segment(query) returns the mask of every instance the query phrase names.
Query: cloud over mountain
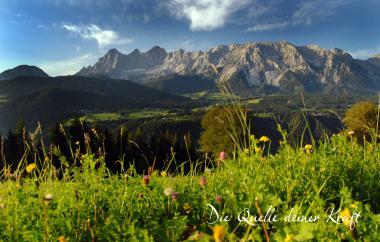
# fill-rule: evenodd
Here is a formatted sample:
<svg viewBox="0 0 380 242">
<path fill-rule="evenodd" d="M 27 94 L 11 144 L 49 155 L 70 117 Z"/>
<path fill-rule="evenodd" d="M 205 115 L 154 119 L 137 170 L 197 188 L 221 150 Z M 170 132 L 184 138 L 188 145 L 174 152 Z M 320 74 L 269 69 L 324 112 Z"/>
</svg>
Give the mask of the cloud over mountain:
<svg viewBox="0 0 380 242">
<path fill-rule="evenodd" d="M 94 24 L 84 25 L 80 25 L 64 24 L 62 27 L 68 31 L 77 34 L 82 38 L 88 40 L 95 40 L 100 48 L 101 47 L 107 46 L 113 44 L 113 45 L 118 44 L 116 45 L 132 43 L 133 41 L 132 39 L 128 38 L 124 38 L 120 37 L 118 33 L 112 30 L 109 30 L 103 29 L 98 26 Z"/>
<path fill-rule="evenodd" d="M 191 30 L 212 30 L 218 28 L 223 27 L 227 21 L 228 21 L 232 14 L 244 8 L 249 4 L 253 2 L 252 0 L 169 0 L 168 6 L 170 11 L 174 15 L 178 18 L 184 18 L 190 20 L 190 26 Z"/>
</svg>

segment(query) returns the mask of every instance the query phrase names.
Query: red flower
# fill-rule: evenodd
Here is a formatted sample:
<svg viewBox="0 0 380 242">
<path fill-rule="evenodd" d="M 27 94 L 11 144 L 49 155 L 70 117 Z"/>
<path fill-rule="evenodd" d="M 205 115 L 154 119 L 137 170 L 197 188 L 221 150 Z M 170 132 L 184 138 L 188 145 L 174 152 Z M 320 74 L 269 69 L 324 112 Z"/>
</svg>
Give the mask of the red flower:
<svg viewBox="0 0 380 242">
<path fill-rule="evenodd" d="M 217 195 L 215 198 L 217 204 L 221 204 L 223 199 L 221 195 Z"/>
<path fill-rule="evenodd" d="M 171 196 L 172 196 L 172 200 L 175 201 L 177 200 L 179 196 L 179 192 L 173 192 Z"/>
<path fill-rule="evenodd" d="M 201 187 L 205 187 L 207 183 L 207 179 L 203 176 L 202 176 L 199 181 L 199 183 Z"/>
<path fill-rule="evenodd" d="M 221 161 L 225 161 L 223 160 L 227 159 L 227 153 L 223 151 L 221 152 L 220 153 L 219 158 Z"/>
<path fill-rule="evenodd" d="M 148 185 L 150 181 L 149 178 L 149 176 L 148 175 L 144 175 L 143 180 L 144 185 Z"/>
</svg>

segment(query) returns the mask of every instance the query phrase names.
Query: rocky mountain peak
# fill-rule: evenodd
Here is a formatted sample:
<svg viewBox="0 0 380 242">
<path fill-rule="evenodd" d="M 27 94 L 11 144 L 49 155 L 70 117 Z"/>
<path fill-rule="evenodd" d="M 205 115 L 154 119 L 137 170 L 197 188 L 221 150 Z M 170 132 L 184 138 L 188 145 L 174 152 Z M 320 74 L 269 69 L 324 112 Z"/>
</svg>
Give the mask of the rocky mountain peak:
<svg viewBox="0 0 380 242">
<path fill-rule="evenodd" d="M 277 88 L 287 84 L 286 90 L 322 90 L 328 86 L 335 86 L 351 88 L 355 87 L 366 88 L 380 87 L 380 70 L 373 64 L 370 68 L 364 63 L 354 59 L 344 50 L 336 48 L 329 50 L 315 45 L 297 46 L 287 41 L 278 42 L 266 42 L 223 45 L 219 45 L 204 52 L 200 51 L 188 52 L 182 49 L 167 53 L 163 48 L 156 46 L 146 52 L 141 52 L 137 49 L 127 55 L 119 54 L 117 64 L 112 64 L 112 59 L 108 60 L 104 68 L 98 68 L 101 62 L 79 73 L 84 75 L 105 74 L 111 77 L 120 78 L 141 82 L 177 74 L 184 75 L 198 75 L 215 80 L 218 84 L 227 83 L 240 89 L 254 90 L 259 87 L 268 86 Z"/>
<path fill-rule="evenodd" d="M 162 55 L 166 55 L 167 53 L 165 49 L 158 46 L 156 46 L 152 47 L 149 51 L 146 52 L 150 55 L 157 55 L 155 56 Z"/>
</svg>

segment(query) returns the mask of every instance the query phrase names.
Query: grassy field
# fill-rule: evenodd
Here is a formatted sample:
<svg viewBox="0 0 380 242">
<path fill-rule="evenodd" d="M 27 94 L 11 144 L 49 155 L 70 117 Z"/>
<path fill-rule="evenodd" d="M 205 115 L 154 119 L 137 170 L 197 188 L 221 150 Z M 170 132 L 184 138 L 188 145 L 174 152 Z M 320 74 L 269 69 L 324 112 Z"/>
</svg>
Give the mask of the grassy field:
<svg viewBox="0 0 380 242">
<path fill-rule="evenodd" d="M 17 171 L 4 170 L 1 174 L 0 193 L 0 241 L 170 241 L 189 240 L 212 241 L 300 241 L 355 241 L 376 241 L 380 236 L 380 146 L 374 143 L 359 145 L 349 137 L 338 135 L 316 147 L 310 145 L 295 150 L 284 142 L 277 155 L 264 155 L 262 149 L 271 144 L 266 138 L 257 139 L 251 137 L 249 146 L 238 152 L 237 156 L 215 161 L 218 167 L 202 169 L 195 162 L 191 173 L 186 175 L 180 172 L 173 174 L 167 171 L 153 171 L 147 176 L 137 175 L 131 168 L 121 174 L 109 175 L 101 157 L 90 154 L 78 157 L 82 167 L 70 168 L 61 163 L 65 171 L 62 179 L 56 179 L 56 171 L 47 158 L 35 167 L 34 163 L 22 164 Z"/>
</svg>

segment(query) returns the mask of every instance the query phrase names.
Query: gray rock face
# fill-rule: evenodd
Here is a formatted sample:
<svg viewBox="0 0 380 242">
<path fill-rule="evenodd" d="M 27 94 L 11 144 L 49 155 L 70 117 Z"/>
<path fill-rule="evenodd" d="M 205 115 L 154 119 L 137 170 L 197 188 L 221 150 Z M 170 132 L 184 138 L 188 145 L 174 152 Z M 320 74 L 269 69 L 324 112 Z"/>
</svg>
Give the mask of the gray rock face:
<svg viewBox="0 0 380 242">
<path fill-rule="evenodd" d="M 286 85 L 286 90 L 321 91 L 338 87 L 353 89 L 369 90 L 380 89 L 380 70 L 374 60 L 363 61 L 354 59 L 347 53 L 340 49 L 325 49 L 315 45 L 297 46 L 285 41 L 271 42 L 223 45 L 212 48 L 205 52 L 200 51 L 188 52 L 181 49 L 168 53 L 163 49 L 157 46 L 145 53 L 135 50 L 126 56 L 114 49 L 111 50 L 94 65 L 80 70 L 77 75 L 91 76 L 96 75 L 106 75 L 111 77 L 127 79 L 138 82 L 142 82 L 174 74 L 187 75 L 199 75 L 214 79 L 217 84 L 228 83 L 232 88 L 253 90 L 257 87 L 270 86 L 281 89 L 282 85 Z"/>
</svg>

